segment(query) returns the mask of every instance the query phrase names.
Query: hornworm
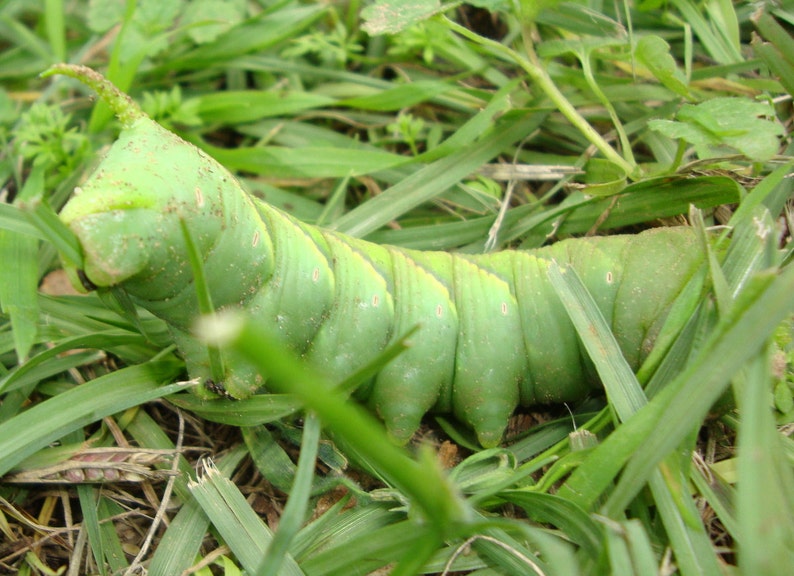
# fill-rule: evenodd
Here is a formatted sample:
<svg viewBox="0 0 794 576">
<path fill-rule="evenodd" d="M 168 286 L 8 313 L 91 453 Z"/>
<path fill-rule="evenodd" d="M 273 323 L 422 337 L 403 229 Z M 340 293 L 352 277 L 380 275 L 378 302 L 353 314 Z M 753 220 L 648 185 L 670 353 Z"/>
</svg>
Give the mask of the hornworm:
<svg viewBox="0 0 794 576">
<path fill-rule="evenodd" d="M 247 194 L 230 173 L 210 157 L 151 120 L 129 99 L 93 70 L 59 64 L 48 73 L 64 73 L 88 83 L 106 99 L 122 121 L 123 130 L 94 173 L 85 181 L 62 211 L 61 218 L 77 236 L 85 253 L 83 280 L 97 287 L 121 286 L 136 303 L 168 322 L 191 376 L 211 381 L 208 351 L 189 334 L 199 308 L 180 221 L 186 221 L 201 255 L 213 302 L 219 308 L 241 308 L 255 320 L 271 326 L 288 346 L 339 382 L 376 358 L 385 348 L 417 326 L 407 349 L 356 393 L 373 407 L 395 439 L 407 441 L 428 411 L 451 413 L 473 428 L 484 447 L 499 443 L 508 419 L 517 406 L 581 399 L 597 384 L 574 329 L 547 278 L 547 267 L 552 258 L 576 269 L 609 321 L 630 366 L 637 367 L 648 353 L 674 299 L 702 262 L 694 234 L 684 229 L 659 229 L 635 235 L 569 240 L 533 251 L 506 251 L 486 256 L 417 251 L 373 244 L 303 223 Z M 228 361 L 222 385 L 228 394 L 239 399 L 250 395 L 263 385 L 262 378 L 243 362 Z"/>
</svg>

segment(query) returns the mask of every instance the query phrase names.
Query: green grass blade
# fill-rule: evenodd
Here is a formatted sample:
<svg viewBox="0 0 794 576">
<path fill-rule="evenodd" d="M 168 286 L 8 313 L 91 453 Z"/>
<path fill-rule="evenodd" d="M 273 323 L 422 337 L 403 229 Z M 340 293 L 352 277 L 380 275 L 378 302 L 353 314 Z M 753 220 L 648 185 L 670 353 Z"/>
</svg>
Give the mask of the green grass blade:
<svg viewBox="0 0 794 576">
<path fill-rule="evenodd" d="M 782 450 L 780 439 L 770 407 L 772 403 L 770 391 L 770 362 L 767 354 L 762 353 L 749 362 L 741 380 L 741 400 L 739 407 L 742 419 L 737 438 L 738 452 L 737 511 L 740 538 L 738 543 L 739 565 L 744 574 L 769 575 L 786 573 L 794 563 L 794 478 L 791 465 L 787 462 Z"/>
<path fill-rule="evenodd" d="M 283 394 L 265 394 L 253 396 L 244 400 L 233 400 L 222 398 L 209 400 L 198 398 L 194 393 L 173 395 L 168 399 L 175 405 L 208 420 L 235 426 L 246 427 L 256 426 L 285 418 L 297 412 L 301 407 L 300 403 L 291 395 Z"/>
<path fill-rule="evenodd" d="M 35 238 L 0 229 L 0 260 L 5 268 L 4 273 L 0 274 L 0 309 L 10 316 L 17 356 L 20 362 L 26 359 L 36 339 L 39 310 L 37 292 L 39 277 L 39 242 Z M 44 193 L 45 176 L 43 168 L 39 166 L 32 170 L 17 198 L 18 203 L 42 197 Z"/>
<path fill-rule="evenodd" d="M 46 239 L 40 230 L 30 222 L 23 211 L 16 206 L 4 203 L 0 203 L 0 230 L 3 230 L 26 235 L 41 239 Z"/>
<path fill-rule="evenodd" d="M 794 300 L 790 297 L 794 290 L 794 267 L 789 267 L 776 278 L 762 277 L 753 291 L 752 299 L 737 305 L 731 316 L 717 328 L 697 360 L 646 407 L 646 417 L 655 424 L 655 433 L 645 439 L 643 450 L 636 453 L 630 460 L 618 486 L 606 507 L 607 512 L 623 509 L 638 491 L 651 469 L 682 440 L 689 431 L 680 422 L 700 422 L 726 389 L 730 379 L 746 361 L 754 357 L 777 327 L 794 309 Z M 622 434 L 615 433 L 613 437 L 620 439 L 633 431 L 624 425 Z M 663 413 L 675 414 L 676 418 L 660 419 Z"/>
<path fill-rule="evenodd" d="M 83 265 L 83 258 L 82 249 L 76 236 L 71 231 L 58 217 L 46 201 L 39 201 L 26 206 L 27 210 L 26 214 L 29 219 L 45 239 L 50 242 L 66 262 L 70 265 L 81 269 Z"/>
<path fill-rule="evenodd" d="M 81 509 L 83 514 L 83 527 L 87 532 L 88 536 L 88 540 L 91 544 L 91 550 L 96 564 L 103 575 L 107 574 L 107 568 L 105 562 L 104 546 L 105 542 L 100 524 L 97 502 L 99 498 L 99 492 L 95 487 L 80 483 L 77 487 L 77 491 Z"/>
<path fill-rule="evenodd" d="M 187 479 L 194 476 L 195 472 L 187 462 L 180 462 L 180 468 L 182 475 L 176 478 L 175 489 L 183 503 L 176 515 L 172 518 L 166 530 L 162 535 L 148 568 L 149 576 L 169 576 L 183 573 L 195 563 L 196 557 L 205 538 L 209 524 L 209 519 L 199 504 L 190 494 L 187 488 Z M 145 414 L 139 412 L 128 429 L 142 446 L 157 447 L 163 449 L 173 449 L 174 445 L 157 423 Z M 247 453 L 241 446 L 223 455 L 217 462 L 218 468 L 223 474 L 231 474 Z"/>
<path fill-rule="evenodd" d="M 537 115 L 524 115 L 517 119 L 511 115 L 509 121 L 502 119 L 488 136 L 425 167 L 393 186 L 389 190 L 350 212 L 335 222 L 335 229 L 353 236 L 364 236 L 403 214 L 410 209 L 433 198 L 475 171 L 483 164 L 517 141 L 531 133 L 541 121 Z"/>
<path fill-rule="evenodd" d="M 712 58 L 723 65 L 741 61 L 742 57 L 736 46 L 725 35 L 732 36 L 730 30 L 721 29 L 713 22 L 709 22 L 700 11 L 700 6 L 689 0 L 672 0 L 672 5 L 676 7 L 683 17 L 683 21 L 691 25 L 696 35 Z"/>
<path fill-rule="evenodd" d="M 200 506 L 191 496 L 187 486 L 188 479 L 195 477 L 195 471 L 187 460 L 180 459 L 179 468 L 181 475 L 175 478 L 174 489 L 183 503 L 162 535 L 148 568 L 148 573 L 152 576 L 169 576 L 182 573 L 192 566 L 206 535 L 209 520 Z M 137 411 L 135 416 L 126 429 L 140 446 L 165 450 L 174 450 L 174 444 L 164 431 L 159 423 L 154 421 L 145 411 Z M 244 447 L 239 446 L 226 453 L 217 460 L 218 469 L 224 474 L 231 474 L 246 455 Z"/>
<path fill-rule="evenodd" d="M 76 430 L 103 417 L 169 394 L 181 388 L 181 384 L 161 386 L 162 382 L 176 377 L 180 365 L 172 361 L 157 361 L 120 370 L 73 388 L 51 399 L 41 403 L 0 424 L 0 476 L 12 469 L 15 465 L 34 452 L 57 440 L 70 431 Z"/>
<path fill-rule="evenodd" d="M 620 420 L 624 421 L 630 417 L 646 403 L 645 395 L 625 359 L 620 348 L 599 308 L 574 270 L 561 268 L 556 262 L 551 262 L 548 273 L 551 283 L 566 309 L 589 356 L 594 363 L 605 388 L 611 405 Z"/>
<path fill-rule="evenodd" d="M 203 474 L 196 480 L 189 483 L 190 491 L 244 568 L 251 574 L 257 574 L 257 568 L 265 555 L 273 537 L 272 533 L 250 506 L 238 488 L 213 465 L 207 462 Z M 302 576 L 304 573 L 292 557 L 288 555 L 284 558 L 281 574 L 288 576 Z"/>
<path fill-rule="evenodd" d="M 411 161 L 408 157 L 382 151 L 359 150 L 320 146 L 303 148 L 292 148 L 277 146 L 241 147 L 232 149 L 216 147 L 191 137 L 192 142 L 204 150 L 229 169 L 254 173 L 263 176 L 282 178 L 342 178 L 352 174 L 357 176 L 374 173 L 396 167 Z"/>
<path fill-rule="evenodd" d="M 261 576 L 274 576 L 278 575 L 287 556 L 287 552 L 294 537 L 303 523 L 307 512 L 319 442 L 321 428 L 319 420 L 312 413 L 305 420 L 302 444 L 293 486 L 289 493 L 289 498 L 283 512 L 278 528 L 256 573 Z"/>
<path fill-rule="evenodd" d="M 605 386 L 611 407 L 622 421 L 626 421 L 647 404 L 645 395 L 624 357 L 597 305 L 573 270 L 563 270 L 553 262 L 549 270 L 549 277 L 576 328 L 579 335 Z M 699 520 L 698 514 L 693 502 L 681 489 L 687 485 L 676 460 L 677 455 L 672 455 L 665 463 L 666 476 L 659 470 L 652 472 L 648 480 L 652 495 L 663 521 L 681 572 L 694 576 L 705 574 L 719 576 L 720 572 L 708 536 Z M 624 510 L 615 510 L 613 514 L 622 515 Z"/>
<path fill-rule="evenodd" d="M 37 287 L 39 274 L 38 265 L 38 250 L 39 242 L 34 238 L 0 229 L 0 260 L 7 269 L 0 276 L 0 302 L 3 312 L 9 315 L 11 321 L 16 351 L 19 362 L 25 361 L 36 339 L 39 310 L 38 306 Z"/>
<path fill-rule="evenodd" d="M 199 252 L 193 239 L 192 233 L 184 219 L 180 219 L 180 226 L 183 238 L 185 243 L 193 278 L 194 291 L 198 302 L 198 310 L 202 315 L 212 315 L 215 311 L 205 274 L 202 256 Z M 224 365 L 224 360 L 219 350 L 211 346 L 207 346 L 207 352 L 213 381 L 217 383 L 223 382 L 226 371 Z"/>
<path fill-rule="evenodd" d="M 66 52 L 66 40 L 65 13 L 63 0 L 46 0 L 44 9 L 46 29 L 52 55 L 53 63 L 65 61 L 67 59 Z"/>
<path fill-rule="evenodd" d="M 335 546 L 329 547 L 313 556 L 302 563 L 307 574 L 329 576 L 345 576 L 358 571 L 369 573 L 400 557 L 401 553 L 426 539 L 435 539 L 431 527 L 408 521 L 394 523 L 366 532 L 359 532 L 353 539 L 340 532 Z"/>
<path fill-rule="evenodd" d="M 603 527 L 583 510 L 571 502 L 553 495 L 527 491 L 505 490 L 498 495 L 505 500 L 523 508 L 530 518 L 538 522 L 551 524 L 559 529 L 594 560 L 598 558 L 602 547 L 603 533 Z"/>
<path fill-rule="evenodd" d="M 786 290 L 793 290 L 794 274 L 789 267 L 778 277 L 763 274 L 753 285 L 753 289 L 747 293 L 740 311 L 733 310 L 730 317 L 717 326 L 690 366 L 653 399 L 640 413 L 627 422 L 594 451 L 592 461 L 585 462 L 571 477 L 561 491 L 583 504 L 585 508 L 594 501 L 616 476 L 619 469 L 643 443 L 663 444 L 670 452 L 674 438 L 680 442 L 687 433 L 685 422 L 700 422 L 711 405 L 722 395 L 731 377 L 747 359 L 752 357 L 775 327 L 785 316 L 792 303 L 790 298 L 786 299 Z M 611 511 L 616 512 L 622 510 L 648 475 L 630 476 L 624 473 L 619 488 L 631 487 L 629 491 L 613 493 Z M 634 455 L 634 460 L 647 475 L 653 467 L 650 462 L 658 462 L 666 453 L 644 450 Z M 608 466 L 605 459 L 596 469 L 593 465 L 598 458 L 611 453 Z M 658 420 L 667 414 L 662 425 Z M 660 425 L 666 433 L 657 430 Z"/>
<path fill-rule="evenodd" d="M 296 465 L 279 442 L 276 436 L 263 426 L 254 426 L 245 428 L 241 431 L 251 458 L 260 473 L 276 488 L 288 494 L 292 485 L 295 481 Z"/>
<path fill-rule="evenodd" d="M 61 354 L 73 350 L 84 348 L 104 349 L 108 346 L 120 345 L 141 340 L 139 336 L 129 333 L 112 330 L 66 338 L 55 345 L 37 354 L 24 363 L 15 368 L 0 379 L 0 393 L 7 392 L 39 381 L 45 378 L 83 364 L 84 360 L 70 362 L 69 357 L 59 358 Z"/>
</svg>

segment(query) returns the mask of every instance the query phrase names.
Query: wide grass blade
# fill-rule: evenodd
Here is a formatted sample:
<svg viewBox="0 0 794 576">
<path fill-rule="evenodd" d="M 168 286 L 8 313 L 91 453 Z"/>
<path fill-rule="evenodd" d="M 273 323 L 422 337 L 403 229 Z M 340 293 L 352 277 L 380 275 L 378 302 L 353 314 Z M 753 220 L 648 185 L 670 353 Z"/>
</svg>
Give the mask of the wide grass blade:
<svg viewBox="0 0 794 576">
<path fill-rule="evenodd" d="M 738 543 L 739 565 L 744 574 L 763 575 L 784 574 L 794 563 L 794 477 L 785 457 L 771 410 L 770 365 L 768 354 L 762 352 L 749 362 L 739 379 L 741 420 L 737 442 L 738 451 L 737 512 L 740 539 Z"/>
<path fill-rule="evenodd" d="M 278 530 L 268 547 L 267 552 L 258 568 L 256 573 L 262 576 L 275 576 L 280 573 L 281 568 L 288 556 L 288 550 L 294 537 L 303 523 L 307 513 L 320 437 L 321 426 L 319 421 L 312 413 L 305 420 L 303 439 L 296 473 L 288 502 L 281 517 Z"/>
<path fill-rule="evenodd" d="M 605 386 L 611 407 L 621 421 L 626 422 L 647 404 L 646 396 L 627 363 L 603 316 L 574 270 L 564 270 L 552 262 L 549 271 L 549 277 L 568 313 Z M 653 471 L 649 476 L 648 483 L 656 505 L 663 521 L 681 572 L 694 576 L 701 574 L 719 576 L 720 571 L 707 534 L 698 518 L 698 512 L 693 502 L 683 490 L 687 485 L 678 454 L 671 454 L 661 469 Z M 613 518 L 617 519 L 623 514 L 623 510 L 615 510 Z M 613 556 L 613 569 L 616 561 L 624 556 Z M 617 550 L 624 550 L 616 540 Z"/>
<path fill-rule="evenodd" d="M 265 556 L 274 534 L 262 521 L 250 506 L 235 484 L 227 478 L 210 462 L 206 462 L 203 472 L 197 480 L 189 482 L 189 489 L 213 524 L 245 569 L 252 574 L 257 574 L 258 567 Z M 304 573 L 292 557 L 286 555 L 280 573 L 289 576 L 302 576 Z"/>
<path fill-rule="evenodd" d="M 104 417 L 174 392 L 183 387 L 180 383 L 162 386 L 162 382 L 170 380 L 178 374 L 179 364 L 173 361 L 161 360 L 120 370 L 75 387 L 33 407 L 0 424 L 0 476 L 10 470 L 23 459 L 69 432 L 83 427 Z"/>
<path fill-rule="evenodd" d="M 182 503 L 178 511 L 168 524 L 167 528 L 160 538 L 154 554 L 148 567 L 148 571 L 151 576 L 169 576 L 182 573 L 196 562 L 196 557 L 204 540 L 209 524 L 209 520 L 200 505 L 191 495 L 187 487 L 188 480 L 195 477 L 195 471 L 186 460 L 180 458 L 179 467 L 181 474 L 174 479 L 174 488 Z M 174 444 L 158 423 L 143 411 L 138 411 L 126 429 L 141 446 L 166 450 L 174 450 Z M 225 475 L 231 475 L 247 453 L 243 446 L 231 450 L 218 459 L 217 464 L 218 470 Z"/>
<path fill-rule="evenodd" d="M 481 166 L 513 143 L 528 135 L 536 128 L 540 121 L 537 115 L 525 115 L 518 118 L 511 116 L 509 123 L 503 119 L 501 124 L 483 139 L 445 157 L 416 172 L 377 197 L 341 218 L 334 223 L 334 228 L 353 236 L 365 236 L 412 208 L 429 200 L 476 171 Z"/>
<path fill-rule="evenodd" d="M 644 409 L 606 440 L 596 451 L 602 449 L 606 452 L 623 442 L 620 451 L 624 456 L 631 456 L 620 482 L 607 505 L 606 511 L 622 510 L 637 493 L 650 470 L 683 439 L 689 431 L 680 426 L 680 422 L 694 422 L 702 420 L 709 408 L 725 391 L 730 380 L 745 362 L 756 355 L 781 321 L 794 310 L 794 303 L 790 296 L 794 290 L 794 268 L 789 267 L 778 277 L 761 277 L 753 288 L 753 297 L 737 304 L 731 315 L 717 327 L 699 355 L 685 371 L 653 399 Z M 573 494 L 600 493 L 601 487 L 582 491 L 579 487 L 589 467 L 584 465 L 572 476 L 567 489 Z M 663 418 L 664 414 L 675 414 L 677 418 Z M 643 450 L 638 450 L 640 443 L 635 438 L 642 439 Z M 593 487 L 592 476 L 585 483 Z"/>
</svg>

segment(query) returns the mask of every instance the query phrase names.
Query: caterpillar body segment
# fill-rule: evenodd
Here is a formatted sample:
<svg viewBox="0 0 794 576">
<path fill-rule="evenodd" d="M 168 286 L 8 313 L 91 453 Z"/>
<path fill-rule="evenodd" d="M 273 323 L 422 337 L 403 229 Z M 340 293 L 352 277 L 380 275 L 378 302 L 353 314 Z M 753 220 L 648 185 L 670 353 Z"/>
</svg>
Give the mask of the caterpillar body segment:
<svg viewBox="0 0 794 576">
<path fill-rule="evenodd" d="M 483 446 L 497 445 L 516 406 L 576 400 L 598 385 L 574 329 L 547 278 L 548 263 L 553 260 L 576 269 L 607 318 L 630 365 L 636 369 L 648 353 L 672 303 L 703 261 L 694 234 L 686 229 L 658 229 L 637 235 L 568 240 L 535 251 L 510 251 L 478 256 L 419 251 L 377 245 L 304 224 L 247 194 L 229 172 L 205 154 L 141 114 L 133 116 L 96 170 L 74 195 L 60 215 L 77 236 L 85 253 L 84 275 L 97 287 L 122 286 L 139 305 L 168 322 L 193 378 L 212 379 L 206 348 L 191 337 L 190 327 L 199 312 L 180 221 L 186 222 L 202 255 L 210 293 L 216 308 L 243 308 L 252 319 L 273 328 L 287 345 L 339 382 L 375 359 L 383 349 L 418 325 L 407 351 L 388 364 L 360 393 L 384 421 L 392 437 L 406 442 L 428 411 L 450 412 L 473 428 Z M 231 396 L 242 398 L 262 387 L 262 378 L 245 362 L 226 356 L 223 386 Z"/>
</svg>

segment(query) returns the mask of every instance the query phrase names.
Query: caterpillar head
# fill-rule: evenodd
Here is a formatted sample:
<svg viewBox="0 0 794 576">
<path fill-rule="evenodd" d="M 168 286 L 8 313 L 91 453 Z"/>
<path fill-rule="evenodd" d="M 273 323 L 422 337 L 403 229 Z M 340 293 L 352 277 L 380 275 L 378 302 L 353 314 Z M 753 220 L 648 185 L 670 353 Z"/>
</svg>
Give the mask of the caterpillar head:
<svg viewBox="0 0 794 576">
<path fill-rule="evenodd" d="M 76 191 L 61 213 L 61 218 L 79 239 L 84 251 L 84 265 L 81 281 L 97 287 L 108 287 L 123 284 L 134 292 L 137 285 L 151 299 L 161 299 L 181 290 L 190 281 L 191 276 L 179 222 L 183 220 L 189 221 L 199 249 L 203 253 L 211 248 L 224 226 L 221 194 L 209 192 L 227 185 L 232 176 L 201 152 L 146 117 L 140 117 L 124 130 L 95 171 Z"/>
<path fill-rule="evenodd" d="M 147 117 L 133 101 L 102 76 L 87 67 L 58 64 L 42 75 L 63 74 L 78 79 L 96 91 L 115 113 L 122 125 L 120 136 L 89 178 L 81 185 L 61 212 L 61 218 L 77 237 L 84 251 L 83 270 L 67 270 L 78 288 L 101 288 L 122 285 L 132 295 L 147 301 L 165 301 L 185 292 L 193 277 L 180 221 L 185 221 L 201 256 L 216 252 L 214 262 L 204 263 L 217 269 L 220 287 L 215 291 L 230 303 L 240 299 L 234 294 L 225 294 L 223 289 L 235 281 L 248 288 L 255 277 L 266 275 L 272 254 L 266 242 L 235 270 L 224 270 L 229 260 L 225 253 L 235 251 L 250 239 L 223 232 L 240 224 L 227 215 L 240 212 L 239 205 L 250 201 L 229 172 L 207 155 Z M 248 220 L 256 217 L 249 205 Z"/>
</svg>

